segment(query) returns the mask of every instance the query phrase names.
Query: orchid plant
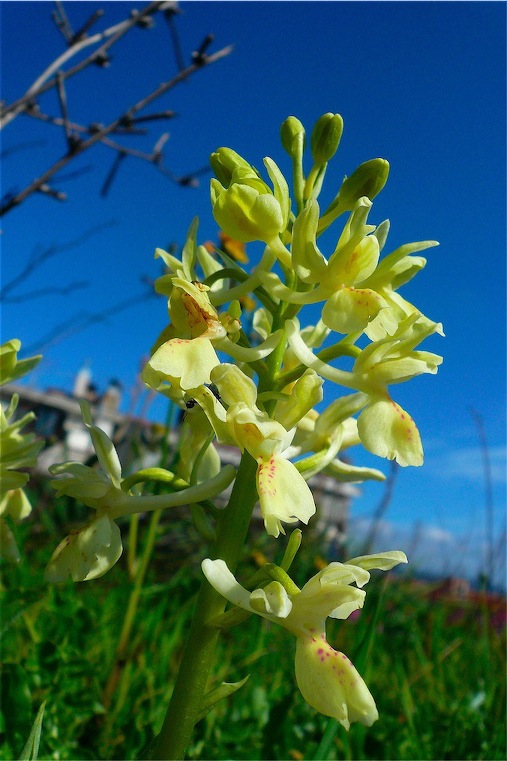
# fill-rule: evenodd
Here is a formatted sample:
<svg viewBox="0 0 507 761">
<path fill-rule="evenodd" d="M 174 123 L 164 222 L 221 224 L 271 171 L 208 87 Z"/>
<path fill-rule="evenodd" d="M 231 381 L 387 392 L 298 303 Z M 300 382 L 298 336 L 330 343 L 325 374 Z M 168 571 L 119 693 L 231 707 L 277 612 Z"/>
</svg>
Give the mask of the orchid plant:
<svg viewBox="0 0 507 761">
<path fill-rule="evenodd" d="M 17 523 L 30 515 L 32 507 L 24 489 L 29 479 L 29 473 L 25 470 L 34 466 L 43 443 L 38 441 L 33 433 L 23 431 L 35 417 L 32 411 L 18 418 L 16 414 L 19 402 L 19 394 L 13 394 L 9 405 L 5 411 L 0 405 L 0 556 L 11 562 L 19 562 L 20 554 L 9 522 Z M 18 380 L 36 366 L 41 359 L 40 355 L 23 360 L 17 359 L 22 343 L 17 339 L 13 339 L 0 346 L 0 385 Z"/>
<path fill-rule="evenodd" d="M 98 458 L 99 470 L 72 462 L 52 467 L 56 492 L 77 498 L 94 511 L 89 522 L 58 545 L 45 574 L 50 582 L 99 578 L 117 562 L 123 550 L 118 517 L 189 504 L 197 529 L 210 544 L 202 566 L 203 578 L 193 620 L 165 720 L 152 749 L 154 759 L 183 759 L 194 725 L 218 700 L 240 688 L 243 681 L 206 691 L 220 632 L 254 613 L 288 630 L 296 639 L 295 670 L 298 687 L 309 705 L 348 728 L 353 721 L 369 726 L 379 717 L 373 696 L 347 656 L 334 650 L 326 638 L 326 617 L 344 620 L 363 606 L 370 569 L 388 570 L 407 560 L 403 552 L 393 551 L 331 563 L 299 588 L 288 573 L 302 538 L 298 527 L 289 535 L 281 565 L 265 564 L 246 587 L 234 577 L 258 502 L 266 532 L 277 542 L 284 542 L 287 525 L 309 524 L 317 509 L 308 480 L 320 472 L 350 482 L 384 478 L 380 471 L 351 464 L 341 455 L 346 448 L 361 443 L 369 452 L 405 466 L 423 464 L 423 447 L 415 421 L 391 396 L 391 387 L 423 373 L 435 374 L 442 357 L 417 348 L 426 337 L 443 333 L 441 324 L 430 320 L 397 292 L 426 265 L 420 252 L 438 244 L 431 240 L 407 244 L 384 256 L 390 222 L 374 225 L 368 220 L 374 199 L 388 180 L 389 164 L 383 159 L 368 160 L 344 179 L 332 201 L 321 209 L 319 199 L 328 166 L 340 143 L 344 123 L 338 114 L 325 113 L 310 133 L 310 157 L 307 161 L 305 127 L 291 115 L 281 126 L 281 141 L 292 162 L 292 189 L 272 158 L 263 159 L 267 178 L 233 150 L 222 147 L 212 154 L 211 204 L 223 238 L 241 244 L 260 242 L 265 247 L 254 266 L 247 271 L 244 258 L 198 242 L 198 220 L 193 221 L 180 258 L 157 248 L 166 271 L 156 282 L 156 290 L 167 298 L 169 322 L 156 340 L 141 377 L 147 384 L 184 410 L 179 459 L 175 472 L 156 467 L 123 477 L 114 444 L 93 422 L 90 410 L 84 402 L 81 410 Z M 239 467 L 222 466 L 215 442 L 239 449 Z M 139 484 L 151 480 L 165 483 L 165 494 L 140 495 Z M 225 508 L 216 506 L 214 499 L 232 485 Z M 253 313 L 242 313 L 242 304 L 254 305 Z"/>
</svg>

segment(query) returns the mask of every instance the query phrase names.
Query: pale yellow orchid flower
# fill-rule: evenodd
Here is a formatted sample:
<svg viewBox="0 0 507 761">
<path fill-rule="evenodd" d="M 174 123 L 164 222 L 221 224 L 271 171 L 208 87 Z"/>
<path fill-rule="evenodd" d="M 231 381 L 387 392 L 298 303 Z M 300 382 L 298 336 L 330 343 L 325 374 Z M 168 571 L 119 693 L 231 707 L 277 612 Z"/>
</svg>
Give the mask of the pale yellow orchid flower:
<svg viewBox="0 0 507 761">
<path fill-rule="evenodd" d="M 369 570 L 374 568 L 386 571 L 408 560 L 403 552 L 395 551 L 355 558 L 345 563 L 331 563 L 308 581 L 300 591 L 290 580 L 289 591 L 278 581 L 271 582 L 266 587 L 249 592 L 239 584 L 223 560 L 205 559 L 202 564 L 203 571 L 210 584 L 231 603 L 251 613 L 255 613 L 289 630 L 296 638 L 295 670 L 298 687 L 307 703 L 321 713 L 334 718 L 347 729 L 356 721 L 370 727 L 378 718 L 375 701 L 362 678 L 346 655 L 333 649 L 326 639 L 325 623 L 328 616 L 337 619 L 345 619 L 353 612 L 363 607 L 366 593 L 362 588 L 370 579 Z"/>
<path fill-rule="evenodd" d="M 190 390 L 192 397 L 201 405 L 215 431 L 220 442 L 237 445 L 242 451 L 246 450 L 258 463 L 256 482 L 261 511 L 267 532 L 276 537 L 285 532 L 282 524 L 300 521 L 307 523 L 316 510 L 312 494 L 305 480 L 293 464 L 283 454 L 290 445 L 296 429 L 287 431 L 281 423 L 271 418 L 257 407 L 257 390 L 254 382 L 235 365 L 223 363 L 211 371 L 211 380 L 217 387 L 220 400 L 205 386 Z M 301 415 L 305 414 L 307 408 L 303 405 Z"/>
</svg>

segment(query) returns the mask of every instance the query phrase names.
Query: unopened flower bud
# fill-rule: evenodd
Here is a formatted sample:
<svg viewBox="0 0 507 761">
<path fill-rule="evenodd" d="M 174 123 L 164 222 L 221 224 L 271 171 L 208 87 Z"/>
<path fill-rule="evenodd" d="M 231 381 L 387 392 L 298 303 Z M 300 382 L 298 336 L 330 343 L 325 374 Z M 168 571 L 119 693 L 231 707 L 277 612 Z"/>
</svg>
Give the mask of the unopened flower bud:
<svg viewBox="0 0 507 761">
<path fill-rule="evenodd" d="M 277 402 L 275 418 L 288 430 L 297 425 L 302 418 L 315 406 L 322 400 L 323 396 L 322 387 L 323 383 L 323 379 L 319 377 L 315 371 L 308 369 L 296 382 L 290 390 L 290 395 L 287 401 Z"/>
<path fill-rule="evenodd" d="M 359 199 L 366 197 L 371 201 L 383 188 L 387 181 L 389 173 L 389 162 L 383 159 L 377 158 L 362 163 L 350 176 L 345 178 L 337 195 L 320 219 L 318 229 L 320 233 L 325 229 L 338 217 L 345 212 L 353 210 Z"/>
<path fill-rule="evenodd" d="M 326 113 L 318 119 L 313 129 L 311 137 L 311 149 L 315 164 L 320 165 L 327 163 L 335 153 L 339 144 L 343 130 L 343 122 L 342 117 L 338 114 Z"/>
<path fill-rule="evenodd" d="M 387 181 L 389 173 L 389 162 L 380 158 L 376 158 L 363 163 L 347 178 L 343 182 L 338 195 L 339 204 L 341 211 L 351 211 L 358 199 L 365 196 L 371 200 L 382 190 Z"/>
<path fill-rule="evenodd" d="M 210 157 L 210 164 L 217 178 L 224 187 L 229 187 L 232 179 L 232 175 L 235 169 L 240 168 L 248 170 L 250 172 L 255 173 L 251 165 L 232 149 L 224 147 L 220 147 L 217 151 L 212 153 Z"/>
<path fill-rule="evenodd" d="M 292 158 L 296 158 L 301 155 L 304 149 L 306 136 L 304 127 L 300 120 L 293 116 L 289 116 L 283 123 L 281 127 L 281 141 L 284 148 L 291 157 Z"/>
<path fill-rule="evenodd" d="M 234 173 L 229 187 L 225 188 L 216 180 L 211 180 L 211 194 L 214 218 L 222 230 L 236 240 L 244 243 L 259 240 L 269 243 L 284 229 L 285 225 L 282 209 L 279 203 L 268 186 L 250 170 L 250 174 L 243 170 L 237 169 Z"/>
</svg>

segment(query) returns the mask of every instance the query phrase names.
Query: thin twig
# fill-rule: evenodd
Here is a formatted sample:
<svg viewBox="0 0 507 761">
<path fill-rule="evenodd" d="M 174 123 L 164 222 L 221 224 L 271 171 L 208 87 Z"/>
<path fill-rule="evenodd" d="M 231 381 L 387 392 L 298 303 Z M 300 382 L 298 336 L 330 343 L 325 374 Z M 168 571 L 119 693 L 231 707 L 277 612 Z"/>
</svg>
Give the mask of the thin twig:
<svg viewBox="0 0 507 761">
<path fill-rule="evenodd" d="M 65 121 L 60 117 L 54 117 L 42 112 L 37 105 L 32 108 L 25 110 L 24 115 L 28 116 L 60 128 L 65 125 Z M 72 130 L 85 134 L 95 134 L 101 130 L 104 125 L 99 123 L 94 122 L 87 126 L 82 125 L 75 122 L 69 121 L 68 124 Z M 119 126 L 114 132 L 114 134 L 143 135 L 147 134 L 147 130 L 128 126 Z"/>
<path fill-rule="evenodd" d="M 158 296 L 158 295 L 152 288 L 147 292 L 131 297 L 120 302 L 103 311 L 95 313 L 80 313 L 71 317 L 52 330 L 52 332 L 24 349 L 29 354 L 34 352 L 39 353 L 45 353 L 56 344 L 97 323 L 106 321 L 109 316 L 115 316 L 121 312 L 137 304 Z M 82 322 L 78 323 L 78 318 L 81 318 Z"/>
<path fill-rule="evenodd" d="M 59 0 L 55 0 L 56 9 L 52 13 L 52 17 L 56 25 L 58 30 L 62 35 L 67 45 L 71 45 L 74 35 L 69 21 L 61 1 Z"/>
<path fill-rule="evenodd" d="M 98 20 L 104 15 L 104 9 L 99 9 L 92 14 L 92 15 L 73 36 L 71 40 L 71 44 L 74 45 L 78 43 L 86 37 L 88 31 L 96 22 Z"/>
<path fill-rule="evenodd" d="M 64 82 L 62 72 L 57 72 L 56 78 L 58 99 L 61 111 L 63 124 L 68 147 L 69 151 L 73 151 L 76 141 L 76 137 L 73 135 L 69 120 L 66 95 Z"/>
<path fill-rule="evenodd" d="M 17 296 L 3 299 L 3 303 L 22 303 L 22 302 L 49 295 L 60 295 L 65 296 L 72 292 L 89 286 L 90 281 L 85 280 L 83 281 L 76 281 L 72 282 L 67 286 L 59 288 L 55 286 L 38 289 L 33 290 L 27 293 Z"/>
<path fill-rule="evenodd" d="M 64 155 L 39 177 L 35 179 L 23 190 L 9 198 L 0 208 L 0 217 L 20 204 L 29 196 L 41 187 L 46 185 L 51 178 L 74 158 L 102 140 L 122 124 L 125 118 L 131 118 L 145 107 L 177 85 L 190 77 L 204 66 L 211 64 L 230 54 L 233 46 L 227 46 L 207 57 L 203 62 L 194 63 L 169 80 L 162 83 L 154 90 L 135 104 L 125 113 L 87 139 L 77 143 L 73 152 Z"/>
<path fill-rule="evenodd" d="M 174 16 L 179 12 L 176 3 L 171 7 L 164 9 L 164 17 L 167 23 L 169 30 L 176 61 L 177 69 L 180 71 L 184 70 L 185 66 L 185 61 L 183 56 L 178 33 L 174 20 Z"/>
<path fill-rule="evenodd" d="M 113 182 L 123 161 L 126 157 L 126 152 L 119 152 L 114 160 L 110 170 L 107 175 L 105 180 L 101 188 L 100 193 L 101 197 L 106 197 Z"/>
<path fill-rule="evenodd" d="M 210 45 L 214 40 L 214 34 L 208 34 L 203 40 L 197 51 L 194 51 L 192 55 L 192 61 L 198 65 L 202 65 L 206 60 L 206 51 Z"/>
<path fill-rule="evenodd" d="M 31 274 L 46 261 L 68 250 L 71 250 L 81 245 L 93 236 L 117 224 L 116 220 L 110 220 L 102 224 L 92 227 L 75 239 L 59 245 L 54 244 L 37 252 L 37 247 L 33 250 L 26 264 L 18 275 L 13 278 L 0 289 L 0 299 L 5 302 L 9 293 L 10 293 Z"/>
<path fill-rule="evenodd" d="M 170 110 L 167 110 L 160 112 L 143 116 L 139 116 L 131 120 L 131 124 L 135 124 L 148 121 L 173 118 L 177 116 L 177 112 Z"/>
<path fill-rule="evenodd" d="M 37 186 L 36 191 L 48 196 L 58 201 L 67 201 L 67 195 L 64 191 L 60 191 L 52 187 L 46 183 L 42 183 L 38 188 Z"/>
<path fill-rule="evenodd" d="M 87 37 L 70 47 L 48 66 L 44 72 L 35 80 L 22 97 L 2 109 L 2 118 L 0 122 L 0 129 L 9 123 L 31 102 L 48 90 L 54 87 L 56 83 L 56 72 L 61 69 L 64 64 L 83 49 L 106 40 L 103 44 L 85 59 L 63 73 L 63 78 L 67 80 L 96 60 L 104 57 L 109 49 L 134 26 L 138 25 L 141 20 L 159 11 L 164 4 L 159 0 L 151 3 L 141 12 L 133 11 L 129 18 L 91 37 Z"/>
<path fill-rule="evenodd" d="M 153 155 L 142 151 L 124 146 L 106 137 L 100 142 L 104 145 L 118 152 L 122 157 L 126 157 L 128 155 L 148 161 L 153 161 Z"/>
</svg>

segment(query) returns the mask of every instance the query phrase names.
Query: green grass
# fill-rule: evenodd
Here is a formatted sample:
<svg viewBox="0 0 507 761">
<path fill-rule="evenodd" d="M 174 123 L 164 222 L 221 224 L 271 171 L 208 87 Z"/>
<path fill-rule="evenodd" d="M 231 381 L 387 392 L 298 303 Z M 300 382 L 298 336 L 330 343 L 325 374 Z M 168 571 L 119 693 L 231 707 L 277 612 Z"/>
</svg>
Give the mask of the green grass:
<svg viewBox="0 0 507 761">
<path fill-rule="evenodd" d="M 197 726 L 188 756 L 193 759 L 505 759 L 505 630 L 492 627 L 488 610 L 476 602 L 431 601 L 426 587 L 393 575 L 375 574 L 369 585 L 365 609 L 356 620 L 328 622 L 328 638 L 333 646 L 347 653 L 363 674 L 378 704 L 380 719 L 370 730 L 354 725 L 349 733 L 305 704 L 296 687 L 293 668 L 294 644 L 291 634 L 256 617 L 225 633 L 220 642 L 214 681 L 237 681 L 250 674 L 249 680 L 234 696 L 218 704 Z M 39 759 L 133 759 L 146 757 L 145 750 L 162 721 L 192 613 L 193 597 L 199 585 L 198 556 L 192 553 L 193 531 L 165 519 L 159 530 L 163 536 L 140 597 L 140 605 L 124 662 L 119 665 L 117 687 L 108 708 L 104 704 L 104 688 L 110 673 L 131 587 L 122 561 L 106 576 L 95 582 L 49 586 L 42 580 L 42 571 L 58 540 L 64 536 L 77 512 L 74 505 L 52 506 L 41 500 L 36 515 L 15 529 L 25 557 L 18 567 L 3 566 L 2 660 L 3 664 L 0 759 L 18 758 L 40 705 L 46 700 Z M 315 573 L 319 550 L 314 540 L 306 540 L 294 566 L 299 584 Z M 252 558 L 246 558 L 239 573 L 244 580 L 257 568 Z M 261 550 L 276 544 L 260 538 Z"/>
</svg>

